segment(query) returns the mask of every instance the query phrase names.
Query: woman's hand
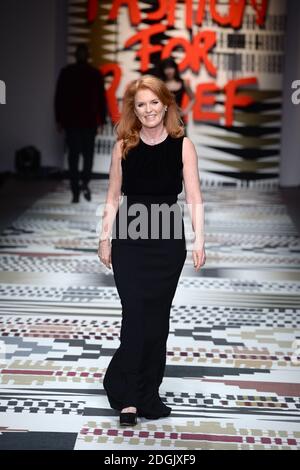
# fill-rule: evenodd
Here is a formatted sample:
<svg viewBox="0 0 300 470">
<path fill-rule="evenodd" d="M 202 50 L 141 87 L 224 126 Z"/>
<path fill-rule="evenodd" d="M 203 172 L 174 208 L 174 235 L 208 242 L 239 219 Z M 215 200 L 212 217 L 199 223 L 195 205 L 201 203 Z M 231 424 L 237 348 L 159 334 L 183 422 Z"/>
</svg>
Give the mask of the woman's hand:
<svg viewBox="0 0 300 470">
<path fill-rule="evenodd" d="M 197 271 L 205 264 L 206 260 L 206 256 L 205 249 L 204 245 L 202 246 L 197 246 L 193 248 L 192 254 L 194 265 L 195 270 Z"/>
<path fill-rule="evenodd" d="M 99 241 L 98 252 L 98 256 L 101 262 L 109 269 L 111 269 L 111 244 L 109 239 L 104 239 L 106 240 L 101 240 Z"/>
</svg>

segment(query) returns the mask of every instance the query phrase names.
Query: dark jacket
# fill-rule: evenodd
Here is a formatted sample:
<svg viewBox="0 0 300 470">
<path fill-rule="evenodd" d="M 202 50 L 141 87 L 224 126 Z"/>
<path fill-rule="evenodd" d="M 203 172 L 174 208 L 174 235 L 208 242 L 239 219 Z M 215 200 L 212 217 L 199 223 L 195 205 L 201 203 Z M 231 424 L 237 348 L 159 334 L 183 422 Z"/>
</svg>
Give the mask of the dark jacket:
<svg viewBox="0 0 300 470">
<path fill-rule="evenodd" d="M 99 70 L 87 63 L 76 63 L 68 65 L 62 69 L 59 75 L 56 87 L 55 96 L 55 116 L 56 122 L 64 128 L 72 127 L 79 128 L 88 128 L 95 127 L 106 122 L 107 108 L 103 76 Z"/>
</svg>

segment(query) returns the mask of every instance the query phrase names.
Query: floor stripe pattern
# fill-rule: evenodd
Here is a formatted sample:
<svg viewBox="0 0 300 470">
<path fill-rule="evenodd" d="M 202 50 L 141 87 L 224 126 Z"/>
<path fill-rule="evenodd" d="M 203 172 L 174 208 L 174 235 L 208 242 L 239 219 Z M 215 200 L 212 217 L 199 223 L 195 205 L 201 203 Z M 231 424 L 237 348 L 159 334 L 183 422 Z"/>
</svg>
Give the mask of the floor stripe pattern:
<svg viewBox="0 0 300 470">
<path fill-rule="evenodd" d="M 160 390 L 161 399 L 173 409 L 171 416 L 158 420 L 141 419 L 135 428 L 121 428 L 118 423 L 118 414 L 110 408 L 102 386 L 103 377 L 108 364 L 118 345 L 121 321 L 121 306 L 111 271 L 101 265 L 97 257 L 97 225 L 99 218 L 99 208 L 105 199 L 108 181 L 92 181 L 92 202 L 83 201 L 71 205 L 67 182 L 59 182 L 55 191 L 41 198 L 0 234 L 0 449 L 146 449 L 150 450 L 251 449 L 300 450 L 300 248 L 299 235 L 277 189 L 221 188 L 204 188 L 207 262 L 197 274 L 192 267 L 191 245 L 188 240 L 188 255 L 172 305 L 165 374 Z M 185 219 L 187 234 L 190 229 L 190 221 Z"/>
</svg>

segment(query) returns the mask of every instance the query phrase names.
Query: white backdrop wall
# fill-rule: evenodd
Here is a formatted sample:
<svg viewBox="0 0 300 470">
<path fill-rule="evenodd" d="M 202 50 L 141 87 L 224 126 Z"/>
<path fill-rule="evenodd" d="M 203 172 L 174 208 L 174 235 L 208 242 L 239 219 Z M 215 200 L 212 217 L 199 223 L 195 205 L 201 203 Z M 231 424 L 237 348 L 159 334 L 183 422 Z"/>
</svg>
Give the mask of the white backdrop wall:
<svg viewBox="0 0 300 470">
<path fill-rule="evenodd" d="M 297 90 L 290 87 L 294 81 L 300 81 L 300 4 L 299 0 L 288 0 L 287 5 L 287 22 L 286 51 L 284 69 L 283 111 L 281 145 L 280 170 L 280 185 L 284 187 L 300 185 L 300 103 L 293 103 L 291 96 Z M 298 98 L 300 95 L 297 91 Z"/>
<path fill-rule="evenodd" d="M 14 159 L 15 151 L 21 147 L 28 145 L 35 145 L 42 153 L 42 166 L 60 166 L 62 162 L 63 137 L 56 132 L 53 109 L 53 102 L 55 83 L 60 66 L 65 64 L 66 42 L 67 1 L 63 0 L 1 0 L 0 5 L 0 79 L 6 83 L 6 104 L 0 105 L 0 171 L 12 171 L 14 167 Z"/>
</svg>

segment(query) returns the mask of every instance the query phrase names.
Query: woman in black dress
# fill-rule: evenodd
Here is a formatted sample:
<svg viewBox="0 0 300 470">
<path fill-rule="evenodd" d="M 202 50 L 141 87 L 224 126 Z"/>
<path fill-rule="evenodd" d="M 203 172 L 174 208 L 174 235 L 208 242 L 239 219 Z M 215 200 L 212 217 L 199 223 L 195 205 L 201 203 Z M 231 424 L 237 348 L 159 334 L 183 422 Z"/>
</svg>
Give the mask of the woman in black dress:
<svg viewBox="0 0 300 470">
<path fill-rule="evenodd" d="M 122 321 L 120 335 L 120 345 L 109 364 L 103 380 L 103 385 L 111 407 L 120 411 L 120 425 L 135 425 L 139 415 L 153 420 L 170 415 L 171 408 L 165 405 L 159 395 L 159 387 L 163 379 L 166 362 L 166 346 L 169 330 L 170 309 L 187 253 L 183 219 L 177 196 L 183 189 L 182 184 L 184 179 L 185 192 L 195 237 L 192 254 L 196 271 L 205 263 L 204 234 L 204 214 L 198 169 L 197 155 L 193 143 L 185 136 L 174 97 L 162 80 L 148 74 L 129 84 L 124 94 L 121 118 L 116 126 L 117 140 L 113 148 L 109 182 L 98 252 L 99 259 L 109 268 L 113 267 L 114 278 L 122 306 Z M 120 201 L 121 192 L 124 200 Z"/>
<path fill-rule="evenodd" d="M 175 60 L 171 56 L 161 61 L 159 64 L 158 71 L 159 69 L 158 75 L 165 83 L 169 90 L 174 94 L 177 105 L 179 108 L 181 117 L 184 119 L 189 113 L 191 111 L 195 101 L 195 95 L 187 81 L 181 78 L 178 66 Z M 188 95 L 189 99 L 189 103 L 185 109 L 182 109 L 182 104 L 184 92 Z M 187 137 L 186 121 L 183 121 L 185 128 L 185 134 Z"/>
</svg>

